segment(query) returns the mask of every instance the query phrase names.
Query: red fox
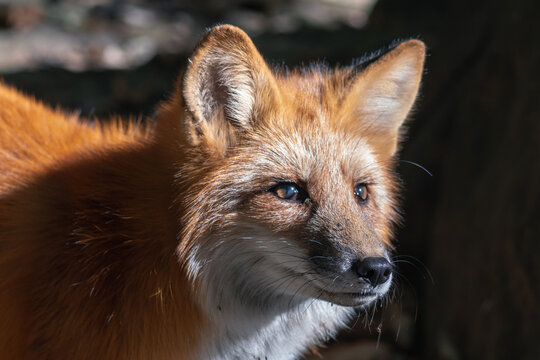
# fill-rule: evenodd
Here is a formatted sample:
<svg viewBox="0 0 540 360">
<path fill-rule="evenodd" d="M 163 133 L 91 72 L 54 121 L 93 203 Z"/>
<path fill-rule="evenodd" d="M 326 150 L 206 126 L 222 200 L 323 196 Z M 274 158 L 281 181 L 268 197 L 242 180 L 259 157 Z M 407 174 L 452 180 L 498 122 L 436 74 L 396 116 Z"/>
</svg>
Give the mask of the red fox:
<svg viewBox="0 0 540 360">
<path fill-rule="evenodd" d="M 293 359 L 337 332 L 354 313 L 355 308 L 368 306 L 386 295 L 392 283 L 393 267 L 390 256 L 393 224 L 397 221 L 395 159 L 403 124 L 417 96 L 426 48 L 419 40 L 409 40 L 348 67 L 330 69 L 318 65 L 290 71 L 270 69 L 244 31 L 226 24 L 209 30 L 196 47 L 184 75 L 169 99 L 159 106 L 156 116 L 143 125 L 127 121 L 92 123 L 47 107 L 5 85 L 0 85 L 0 319 L 0 359 L 126 359 Z"/>
</svg>

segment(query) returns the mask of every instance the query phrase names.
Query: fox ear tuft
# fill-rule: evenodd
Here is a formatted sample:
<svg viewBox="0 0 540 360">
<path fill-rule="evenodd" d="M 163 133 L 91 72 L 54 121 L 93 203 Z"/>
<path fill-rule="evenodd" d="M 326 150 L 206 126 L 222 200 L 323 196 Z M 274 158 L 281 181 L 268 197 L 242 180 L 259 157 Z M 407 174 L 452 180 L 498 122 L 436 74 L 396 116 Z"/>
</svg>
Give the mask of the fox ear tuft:
<svg viewBox="0 0 540 360">
<path fill-rule="evenodd" d="M 396 151 L 398 146 L 400 129 L 412 107 L 418 92 L 423 68 L 425 53 L 425 45 L 420 40 L 410 40 L 400 44 L 368 66 L 363 72 L 358 75 L 346 100 L 346 104 L 351 107 L 356 121 L 360 120 L 360 132 L 373 143 L 375 150 L 385 155 L 393 155 Z"/>
<path fill-rule="evenodd" d="M 188 140 L 194 145 L 205 144 L 221 152 L 225 151 L 234 141 L 239 130 L 249 128 L 253 122 L 264 103 L 271 102 L 275 86 L 273 76 L 264 61 L 247 34 L 238 28 L 228 25 L 221 25 L 213 28 L 206 33 L 197 46 L 190 60 L 183 82 L 183 95 L 187 111 L 186 125 L 188 132 Z"/>
</svg>

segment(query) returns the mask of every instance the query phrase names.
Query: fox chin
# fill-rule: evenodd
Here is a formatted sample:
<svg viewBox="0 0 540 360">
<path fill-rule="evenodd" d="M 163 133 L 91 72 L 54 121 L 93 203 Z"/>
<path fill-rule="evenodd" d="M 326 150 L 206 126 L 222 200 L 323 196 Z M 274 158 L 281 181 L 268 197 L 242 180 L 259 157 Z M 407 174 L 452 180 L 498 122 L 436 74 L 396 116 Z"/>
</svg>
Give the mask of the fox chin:
<svg viewBox="0 0 540 360">
<path fill-rule="evenodd" d="M 4 85 L 0 85 L 0 318 L 0 358 L 15 359 L 295 359 L 335 334 L 359 308 L 369 306 L 386 297 L 392 285 L 394 269 L 391 258 L 393 229 L 399 218 L 397 207 L 399 184 L 394 170 L 401 134 L 420 87 L 426 46 L 418 40 L 404 41 L 346 67 L 333 68 L 318 66 L 288 70 L 269 68 L 246 33 L 236 27 L 224 25 L 210 29 L 199 42 L 183 75 L 168 100 L 159 105 L 155 116 L 143 124 L 127 121 L 91 122 L 44 105 Z"/>
</svg>

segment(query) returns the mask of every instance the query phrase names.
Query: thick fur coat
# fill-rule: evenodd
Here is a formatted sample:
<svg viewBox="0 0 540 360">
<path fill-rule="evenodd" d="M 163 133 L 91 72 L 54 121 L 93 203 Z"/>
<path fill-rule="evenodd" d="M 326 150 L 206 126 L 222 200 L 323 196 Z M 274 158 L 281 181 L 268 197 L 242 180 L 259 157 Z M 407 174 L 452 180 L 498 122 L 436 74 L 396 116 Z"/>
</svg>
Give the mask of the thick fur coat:
<svg viewBox="0 0 540 360">
<path fill-rule="evenodd" d="M 386 295 L 392 283 L 391 271 L 385 268 L 384 279 L 362 270 L 365 259 L 375 258 L 388 263 L 393 223 L 397 220 L 394 163 L 402 125 L 416 98 L 423 66 L 424 44 L 411 39 L 366 62 L 335 70 L 318 67 L 278 72 L 270 70 L 247 35 L 235 27 L 225 25 L 211 29 L 200 42 L 188 64 L 187 71 L 168 101 L 160 105 L 156 116 L 143 125 L 127 121 L 90 122 L 51 108 L 0 84 L 0 319 L 0 359 L 132 359 L 291 359 L 336 333 L 358 306 L 368 306 Z"/>
</svg>

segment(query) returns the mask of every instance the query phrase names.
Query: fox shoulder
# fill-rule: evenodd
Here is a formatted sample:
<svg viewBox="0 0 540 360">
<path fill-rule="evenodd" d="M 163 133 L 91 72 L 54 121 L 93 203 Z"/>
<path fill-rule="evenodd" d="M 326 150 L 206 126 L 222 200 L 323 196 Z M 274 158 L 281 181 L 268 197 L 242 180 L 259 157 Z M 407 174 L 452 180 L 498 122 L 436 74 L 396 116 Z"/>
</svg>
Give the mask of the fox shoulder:
<svg viewBox="0 0 540 360">
<path fill-rule="evenodd" d="M 17 182 L 23 183 L 28 181 L 31 177 L 44 171 L 51 166 L 59 167 L 87 154 L 94 154 L 98 153 L 105 157 L 107 150 L 129 146 L 135 146 L 149 139 L 149 127 L 138 125 L 129 121 L 112 120 L 105 122 L 96 121 L 92 122 L 81 118 L 75 113 L 51 108 L 29 96 L 24 95 L 13 88 L 0 82 L 0 193 L 5 189 L 12 186 Z"/>
</svg>

